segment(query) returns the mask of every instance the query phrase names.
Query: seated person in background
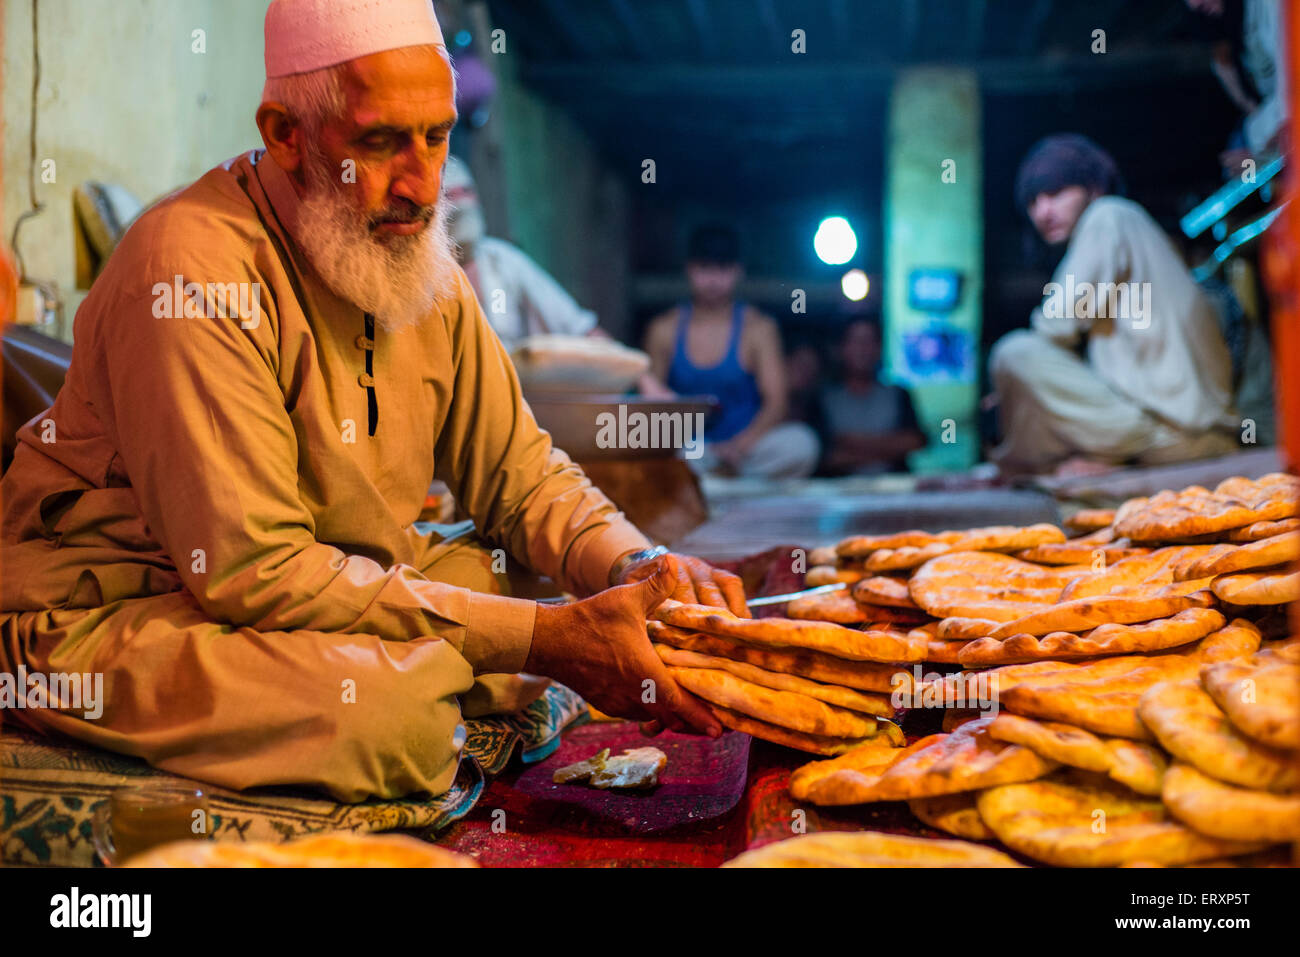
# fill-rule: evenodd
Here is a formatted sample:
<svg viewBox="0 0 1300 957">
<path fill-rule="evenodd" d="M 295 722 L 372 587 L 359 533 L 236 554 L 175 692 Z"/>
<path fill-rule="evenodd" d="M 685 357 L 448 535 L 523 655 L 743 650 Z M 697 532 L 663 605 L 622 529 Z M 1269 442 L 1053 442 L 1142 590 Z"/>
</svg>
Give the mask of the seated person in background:
<svg viewBox="0 0 1300 957">
<path fill-rule="evenodd" d="M 448 215 L 448 229 L 456 244 L 456 256 L 472 286 L 493 329 L 509 351 L 524 338 L 537 333 L 612 338 L 597 323 L 596 313 L 583 308 L 555 279 L 518 247 L 500 238 L 488 236 L 474 178 L 466 162 L 449 154 L 444 171 L 444 193 L 451 209 Z M 645 395 L 655 397 L 672 395 L 659 380 L 646 373 L 638 382 L 638 390 Z"/>
<path fill-rule="evenodd" d="M 991 378 L 1000 403 L 1003 440 L 991 456 L 1003 471 L 1072 474 L 1102 471 L 1126 461 L 1161 464 L 1226 454 L 1236 448 L 1237 418 L 1231 406 L 1231 363 L 1213 305 L 1201 291 L 1168 237 L 1141 206 L 1117 195 L 1121 180 L 1112 158 L 1084 136 L 1070 134 L 1047 137 L 1033 147 L 1017 174 L 1016 200 L 1047 244 L 1069 244 L 1040 305 L 1032 314 L 1031 329 L 1013 331 L 997 342 L 990 355 Z"/>
<path fill-rule="evenodd" d="M 696 229 L 689 241 L 686 269 L 692 300 L 655 318 L 649 326 L 644 350 L 651 356 L 651 373 L 679 395 L 714 395 L 721 406 L 705 426 L 705 454 L 698 460 L 703 470 L 770 478 L 806 477 L 812 473 L 820 450 L 816 435 L 806 424 L 786 422 L 787 390 L 780 333 L 775 321 L 734 298 L 741 273 L 738 236 L 730 227 L 708 226 Z"/>
<path fill-rule="evenodd" d="M 841 340 L 840 355 L 843 371 L 842 382 L 823 389 L 821 399 L 827 431 L 827 451 L 823 461 L 823 471 L 832 475 L 877 473 L 907 470 L 906 454 L 926 446 L 926 439 L 918 424 L 910 394 L 903 387 L 880 382 L 878 373 L 882 352 L 881 332 L 878 321 L 864 318 L 851 321 L 845 329 Z"/>
<path fill-rule="evenodd" d="M 818 436 L 820 442 L 824 443 L 825 424 L 820 395 L 823 372 L 823 360 L 821 352 L 813 342 L 803 341 L 792 345 L 786 353 L 785 364 L 787 383 L 787 421 L 800 422 L 809 426 Z"/>
<path fill-rule="evenodd" d="M 535 334 L 601 335 L 595 313 L 582 307 L 559 283 L 518 247 L 504 240 L 485 235 L 485 222 L 474 179 L 468 166 L 456 156 L 448 155 L 444 175 L 444 194 L 452 209 L 448 215 L 448 229 L 457 246 L 457 259 L 471 283 L 490 323 L 508 350 L 524 337 Z"/>
</svg>

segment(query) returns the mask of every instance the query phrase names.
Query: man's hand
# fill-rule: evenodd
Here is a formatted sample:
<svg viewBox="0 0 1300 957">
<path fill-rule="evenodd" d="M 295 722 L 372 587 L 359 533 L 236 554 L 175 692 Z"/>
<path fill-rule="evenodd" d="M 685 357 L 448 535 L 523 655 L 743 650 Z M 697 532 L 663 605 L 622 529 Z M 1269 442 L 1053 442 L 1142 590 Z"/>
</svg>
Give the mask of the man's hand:
<svg viewBox="0 0 1300 957">
<path fill-rule="evenodd" d="M 698 699 L 678 686 L 652 648 L 646 630 L 646 617 L 678 587 L 675 570 L 665 561 L 640 582 L 612 587 L 584 600 L 558 606 L 538 604 L 532 646 L 524 671 L 550 677 L 571 687 L 601 711 L 609 715 L 642 721 L 644 727 L 703 732 L 715 737 L 723 732 L 719 723 Z"/>
<path fill-rule="evenodd" d="M 698 558 L 671 552 L 661 558 L 675 585 L 666 597 L 681 602 L 703 604 L 727 609 L 741 617 L 750 617 L 741 580 L 737 575 L 714 567 Z M 627 566 L 620 574 L 616 583 L 620 585 L 646 580 L 659 572 L 660 564 L 659 560 Z"/>
</svg>

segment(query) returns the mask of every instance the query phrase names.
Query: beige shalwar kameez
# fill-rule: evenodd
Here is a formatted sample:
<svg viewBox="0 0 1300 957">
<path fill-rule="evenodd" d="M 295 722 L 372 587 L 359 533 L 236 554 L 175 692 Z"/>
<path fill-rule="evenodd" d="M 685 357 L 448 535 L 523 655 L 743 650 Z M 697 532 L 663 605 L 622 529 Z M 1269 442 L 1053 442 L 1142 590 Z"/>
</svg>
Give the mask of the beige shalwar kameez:
<svg viewBox="0 0 1300 957">
<path fill-rule="evenodd" d="M 1232 409 L 1231 361 L 1212 302 L 1202 293 L 1168 237 L 1140 205 L 1115 195 L 1093 199 L 1081 216 L 1043 304 L 1033 311 L 1030 330 L 1018 330 L 999 339 L 990 356 L 990 373 L 1000 401 L 1004 441 L 992 454 L 998 464 L 1015 470 L 1044 471 L 1076 454 L 1117 463 L 1132 458 L 1147 465 L 1225 454 L 1238 447 L 1231 430 L 1239 424 Z M 1111 300 L 1111 284 L 1125 284 L 1125 292 Z M 1074 351 L 1081 338 L 1087 338 L 1084 357 Z"/>
<path fill-rule="evenodd" d="M 363 312 L 329 292 L 293 242 L 299 200 L 288 178 L 264 151 L 255 151 L 222 165 L 146 213 L 130 228 L 78 313 L 72 368 L 52 408 L 23 427 L 15 460 L 4 477 L 0 590 L 0 671 L 103 673 L 105 705 L 99 720 L 57 709 L 13 711 L 10 717 L 146 760 L 169 771 L 230 788 L 290 784 L 321 787 L 344 801 L 448 788 L 458 765 L 462 698 L 505 708 L 538 692 L 524 680 L 494 677 L 522 671 L 530 648 L 536 605 L 498 593 L 511 588 L 490 548 L 505 549 L 511 570 L 526 566 L 581 594 L 604 588 L 616 557 L 649 544 L 534 422 L 504 349 L 485 319 L 467 280 L 421 324 L 368 336 Z M 167 301 L 176 281 L 201 285 L 209 308 L 217 295 L 207 284 L 257 283 L 260 312 L 205 319 Z M 416 527 L 427 488 L 435 477 L 447 483 L 482 538 L 444 541 Z"/>
</svg>

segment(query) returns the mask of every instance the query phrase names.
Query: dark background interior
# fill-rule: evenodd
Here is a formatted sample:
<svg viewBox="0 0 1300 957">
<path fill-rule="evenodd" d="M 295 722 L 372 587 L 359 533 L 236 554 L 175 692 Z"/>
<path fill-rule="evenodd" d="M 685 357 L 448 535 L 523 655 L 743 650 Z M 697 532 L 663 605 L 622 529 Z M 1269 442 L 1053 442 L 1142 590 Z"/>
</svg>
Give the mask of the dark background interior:
<svg viewBox="0 0 1300 957">
<path fill-rule="evenodd" d="M 822 216 L 842 212 L 856 225 L 861 242 L 854 264 L 877 278 L 883 266 L 881 215 L 889 89 L 899 69 L 920 64 L 960 65 L 975 69 L 982 88 L 985 237 L 984 344 L 1026 321 L 1053 266 L 1052 252 L 1036 247 L 1011 198 L 1016 165 L 1034 140 L 1053 131 L 1082 131 L 1113 153 L 1128 183 L 1128 192 L 1173 233 L 1178 215 L 1221 183 L 1217 157 L 1240 117 L 1210 71 L 1210 48 L 1219 28 L 1188 10 L 1183 0 L 553 0 L 489 0 L 490 17 L 512 35 L 523 64 L 520 79 L 572 115 L 614 165 L 636 168 L 646 155 L 656 158 L 659 189 L 632 193 L 630 260 L 632 312 L 638 325 L 667 303 L 636 292 L 638 278 L 678 270 L 686 232 L 702 220 L 727 219 L 741 228 L 749 273 L 835 283 L 845 267 L 824 266 L 811 251 L 811 235 Z M 807 30 L 807 60 L 789 55 L 791 24 Z M 1107 53 L 1094 55 L 1088 48 L 1094 28 L 1106 29 Z M 788 314 L 788 300 L 758 303 L 774 315 Z M 807 318 L 833 323 L 834 315 Z"/>
</svg>

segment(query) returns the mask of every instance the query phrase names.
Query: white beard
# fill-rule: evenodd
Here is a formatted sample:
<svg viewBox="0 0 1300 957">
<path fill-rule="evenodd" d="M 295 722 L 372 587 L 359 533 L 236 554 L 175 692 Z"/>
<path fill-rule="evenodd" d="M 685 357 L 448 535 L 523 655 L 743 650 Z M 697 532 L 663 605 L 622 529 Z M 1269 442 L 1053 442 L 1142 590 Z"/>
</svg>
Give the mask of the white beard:
<svg viewBox="0 0 1300 957">
<path fill-rule="evenodd" d="M 320 277 L 335 294 L 373 316 L 381 328 L 392 331 L 420 323 L 430 315 L 437 300 L 453 298 L 458 290 L 458 266 L 447 224 L 448 203 L 438 202 L 428 227 L 414 236 L 393 236 L 384 244 L 376 239 L 354 201 L 355 191 L 327 173 L 325 157 L 313 151 L 305 162 L 306 190 L 299 211 L 295 238 Z"/>
</svg>

